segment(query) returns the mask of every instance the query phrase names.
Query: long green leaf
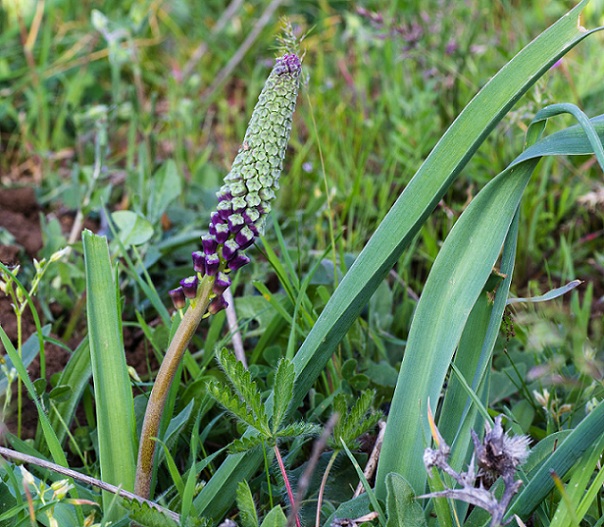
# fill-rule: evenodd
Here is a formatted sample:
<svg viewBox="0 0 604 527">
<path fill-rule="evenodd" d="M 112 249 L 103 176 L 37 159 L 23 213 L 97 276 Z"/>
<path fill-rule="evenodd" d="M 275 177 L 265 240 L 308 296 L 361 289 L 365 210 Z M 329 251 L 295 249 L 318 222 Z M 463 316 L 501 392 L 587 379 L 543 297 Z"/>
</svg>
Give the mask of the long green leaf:
<svg viewBox="0 0 604 527">
<path fill-rule="evenodd" d="M 67 430 L 65 425 L 69 426 L 75 413 L 85 388 L 89 382 L 91 373 L 90 355 L 87 336 L 80 343 L 71 356 L 69 361 L 63 370 L 56 386 L 69 386 L 71 390 L 71 395 L 67 400 L 58 402 L 49 414 L 49 420 L 60 442 L 63 443 L 67 434 Z"/>
<path fill-rule="evenodd" d="M 579 30 L 579 14 L 588 1 L 585 0 L 524 48 L 518 55 L 490 80 L 464 110 L 443 136 L 382 222 L 329 301 L 294 359 L 296 378 L 293 405 L 298 406 L 323 370 L 333 351 L 357 317 L 379 284 L 387 274 L 456 177 L 492 129 L 538 78 L 566 53 L 591 33 Z M 254 473 L 262 458 L 257 452 L 228 457 L 196 498 L 195 505 L 204 516 L 220 517 L 232 505 L 238 482 Z M 385 492 L 382 485 L 381 496 Z"/>
<path fill-rule="evenodd" d="M 418 494 L 423 492 L 426 476 L 422 455 L 424 450 L 430 443 L 430 432 L 427 416 L 427 402 L 431 403 L 433 414 L 453 355 L 469 316 L 495 264 L 526 185 L 538 161 L 529 159 L 523 164 L 505 172 L 490 182 L 474 199 L 454 226 L 436 259 L 417 306 L 411 327 L 396 389 L 393 398 L 376 480 L 378 492 L 384 492 L 385 476 L 390 472 L 401 473 Z"/>
<path fill-rule="evenodd" d="M 579 458 L 585 452 L 604 435 L 604 403 L 600 403 L 571 433 L 564 441 L 540 467 L 527 485 L 522 490 L 508 512 L 507 517 L 516 514 L 522 518 L 527 516 L 541 503 L 554 487 L 554 482 L 551 474 L 553 470 L 561 479 L 572 467 Z"/>
<path fill-rule="evenodd" d="M 566 486 L 565 493 L 568 500 L 560 500 L 549 527 L 564 527 L 570 524 L 572 516 L 581 522 L 599 492 L 604 481 L 604 472 L 598 470 L 602 451 L 604 450 L 604 436 L 600 436 L 576 463 L 571 478 Z M 596 480 L 593 480 L 594 473 L 597 473 Z"/>
<path fill-rule="evenodd" d="M 132 491 L 134 487 L 135 467 L 135 423 L 133 399 L 121 336 L 121 329 L 116 288 L 106 239 L 85 230 L 82 237 L 84 252 L 87 289 L 87 315 L 89 334 L 89 340 L 96 408 L 101 477 L 105 482 L 120 486 L 125 490 Z M 102 494 L 106 509 L 114 498 L 110 494 Z M 120 512 L 114 508 L 112 520 L 118 520 Z"/>
<path fill-rule="evenodd" d="M 430 432 L 427 417 L 427 401 L 435 405 L 442 388 L 449 365 L 469 316 L 490 274 L 518 207 L 525 187 L 541 155 L 567 154 L 566 147 L 568 137 L 582 138 L 582 149 L 596 150 L 592 144 L 602 141 L 596 135 L 604 136 L 604 121 L 593 120 L 587 124 L 587 131 L 575 127 L 556 134 L 556 141 L 543 141 L 547 148 L 542 148 L 541 142 L 532 146 L 523 154 L 521 163 L 515 162 L 486 186 L 471 203 L 455 225 L 444 244 L 434 264 L 414 316 L 393 400 L 376 479 L 378 492 L 382 491 L 386 474 L 393 471 L 402 474 L 418 493 L 424 490 L 426 475 L 422 460 L 423 449 L 430 443 Z M 409 435 L 409 423 L 421 423 L 415 433 Z"/>
<path fill-rule="evenodd" d="M 68 465 L 65 455 L 61 448 L 60 442 L 51 426 L 45 411 L 24 365 L 19 356 L 18 352 L 14 347 L 4 329 L 0 325 L 0 340 L 26 388 L 28 393 L 35 405 L 37 410 L 44 437 L 53 460 L 57 464 L 67 467 Z"/>
</svg>

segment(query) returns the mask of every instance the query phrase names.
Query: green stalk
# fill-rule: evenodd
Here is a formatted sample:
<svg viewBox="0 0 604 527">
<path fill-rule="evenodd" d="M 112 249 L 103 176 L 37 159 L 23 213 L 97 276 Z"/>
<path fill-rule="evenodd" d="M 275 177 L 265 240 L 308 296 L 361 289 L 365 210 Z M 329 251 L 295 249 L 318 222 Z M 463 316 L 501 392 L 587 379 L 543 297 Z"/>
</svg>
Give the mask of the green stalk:
<svg viewBox="0 0 604 527">
<path fill-rule="evenodd" d="M 143 423 L 139 447 L 136 474 L 135 493 L 144 498 L 149 498 L 153 469 L 153 463 L 159 429 L 166 402 L 172 383 L 187 347 L 208 308 L 214 282 L 214 276 L 207 276 L 201 281 L 197 297 L 190 305 L 177 329 L 163 360 L 154 384 L 149 400 Z"/>
</svg>

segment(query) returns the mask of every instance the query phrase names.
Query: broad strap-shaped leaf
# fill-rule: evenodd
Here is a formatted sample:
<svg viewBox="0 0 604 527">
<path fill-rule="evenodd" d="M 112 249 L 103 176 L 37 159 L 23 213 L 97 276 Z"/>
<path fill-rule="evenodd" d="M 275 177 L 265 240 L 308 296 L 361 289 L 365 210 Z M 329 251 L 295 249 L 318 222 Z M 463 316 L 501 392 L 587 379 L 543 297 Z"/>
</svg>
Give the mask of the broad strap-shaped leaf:
<svg viewBox="0 0 604 527">
<path fill-rule="evenodd" d="M 115 282 L 106 239 L 85 230 L 82 237 L 84 250 L 87 291 L 87 312 L 90 353 L 95 396 L 101 475 L 103 481 L 119 486 L 131 492 L 134 488 L 135 470 L 135 447 L 134 443 L 135 423 L 133 399 L 121 335 L 120 311 L 118 305 L 118 289 Z M 108 506 L 113 498 L 111 494 L 103 492 L 104 505 Z M 114 508 L 113 521 L 119 519 L 119 510 Z"/>
<path fill-rule="evenodd" d="M 568 137 L 584 138 L 580 149 L 594 152 L 593 142 L 601 142 L 604 135 L 604 122 L 598 119 L 587 122 L 590 134 L 575 127 L 556 133 L 556 142 L 548 141 L 543 150 L 541 141 L 529 148 L 522 156 L 523 162 L 515 162 L 486 186 L 468 206 L 449 234 L 432 268 L 414 316 L 392 403 L 376 480 L 378 491 L 384 492 L 385 477 L 390 472 L 397 472 L 404 476 L 418 493 L 423 491 L 426 479 L 422 458 L 424 448 L 430 444 L 430 434 L 427 418 L 427 404 L 435 405 L 442 390 L 449 365 L 469 316 L 498 258 L 500 250 L 517 210 L 526 185 L 541 156 L 555 154 L 564 155 Z M 414 423 L 413 433 L 409 433 L 409 423 Z M 601 137 L 595 139 L 592 132 Z"/>
</svg>

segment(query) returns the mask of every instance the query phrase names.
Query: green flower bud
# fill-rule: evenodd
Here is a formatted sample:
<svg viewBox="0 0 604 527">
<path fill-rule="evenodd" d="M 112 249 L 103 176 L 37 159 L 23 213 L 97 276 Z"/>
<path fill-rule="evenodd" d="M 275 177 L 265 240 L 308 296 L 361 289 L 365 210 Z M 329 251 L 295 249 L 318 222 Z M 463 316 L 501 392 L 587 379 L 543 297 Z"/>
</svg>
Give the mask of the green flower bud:
<svg viewBox="0 0 604 527">
<path fill-rule="evenodd" d="M 300 59 L 294 54 L 287 54 L 278 59 L 264 86 L 250 120 L 242 145 L 224 182 L 217 195 L 219 202 L 215 211 L 211 216 L 208 235 L 203 237 L 204 251 L 203 262 L 194 254 L 194 264 L 199 268 L 205 267 L 205 273 L 214 275 L 221 270 L 239 268 L 249 261 L 242 251 L 253 244 L 257 236 L 263 232 L 266 217 L 271 209 L 271 203 L 276 197 L 275 192 L 279 187 L 279 179 L 291 130 L 291 125 L 299 87 L 301 67 Z"/>
</svg>

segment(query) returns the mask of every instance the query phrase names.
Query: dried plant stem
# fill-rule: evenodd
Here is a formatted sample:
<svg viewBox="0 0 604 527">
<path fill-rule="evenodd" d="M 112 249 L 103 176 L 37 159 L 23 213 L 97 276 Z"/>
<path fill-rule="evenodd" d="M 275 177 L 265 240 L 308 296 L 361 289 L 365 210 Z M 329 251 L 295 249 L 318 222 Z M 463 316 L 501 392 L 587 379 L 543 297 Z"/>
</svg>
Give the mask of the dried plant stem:
<svg viewBox="0 0 604 527">
<path fill-rule="evenodd" d="M 232 293 L 231 288 L 227 288 L 223 294 L 225 300 L 227 304 L 225 311 L 232 344 L 234 353 L 237 359 L 247 368 L 247 362 L 241 333 L 239 327 L 234 300 Z"/>
<path fill-rule="evenodd" d="M 236 13 L 243 4 L 243 0 L 233 0 L 219 18 L 212 28 L 210 35 L 211 38 L 215 38 L 225 27 L 228 22 L 232 20 Z M 183 79 L 187 79 L 191 75 L 201 59 L 205 54 L 209 48 L 207 39 L 197 47 L 183 69 Z"/>
<path fill-rule="evenodd" d="M 318 464 L 321 455 L 324 450 L 336 424 L 339 418 L 339 413 L 334 413 L 325 425 L 322 433 L 318 440 L 314 441 L 312 452 L 307 464 L 306 468 L 298 481 L 298 486 L 296 498 L 290 514 L 288 516 L 287 527 L 292 527 L 294 522 L 294 518 L 298 516 L 298 512 L 302 504 L 302 502 L 310 485 L 312 476 Z M 318 511 L 321 511 L 319 506 Z"/>
<path fill-rule="evenodd" d="M 45 460 L 32 456 L 4 447 L 0 447 L 0 455 L 6 458 L 15 460 L 24 463 L 35 465 L 62 475 L 123 497 L 141 503 L 145 503 L 166 515 L 176 522 L 180 521 L 179 515 L 149 500 L 140 497 L 130 492 L 124 490 L 95 478 L 90 477 L 75 471 Z"/>
<path fill-rule="evenodd" d="M 263 29 L 271 19 L 272 16 L 283 0 L 272 0 L 256 23 L 253 28 L 239 48 L 226 65 L 215 77 L 214 81 L 204 94 L 205 100 L 210 100 L 215 93 L 234 70 L 244 57 L 248 50 L 251 48 Z"/>
<path fill-rule="evenodd" d="M 135 493 L 144 498 L 149 498 L 155 450 L 155 445 L 166 401 L 174 378 L 187 347 L 208 307 L 215 277 L 205 276 L 201 282 L 196 300 L 191 305 L 186 312 L 172 340 L 163 360 L 151 392 L 144 419 L 141 434 L 138 457 L 135 486 Z"/>
<path fill-rule="evenodd" d="M 321 523 L 321 511 L 323 498 L 329 475 L 332 467 L 340 451 L 341 450 L 335 450 L 329 460 L 322 478 L 317 499 L 317 503 L 316 518 L 315 527 L 320 527 Z"/>
<path fill-rule="evenodd" d="M 368 481 L 372 479 L 376 469 L 384 438 L 386 426 L 386 422 L 382 420 L 379 423 L 379 432 L 373 449 L 364 471 L 364 476 Z M 361 481 L 359 483 L 353 495 L 353 499 L 357 497 L 365 490 Z"/>
</svg>

